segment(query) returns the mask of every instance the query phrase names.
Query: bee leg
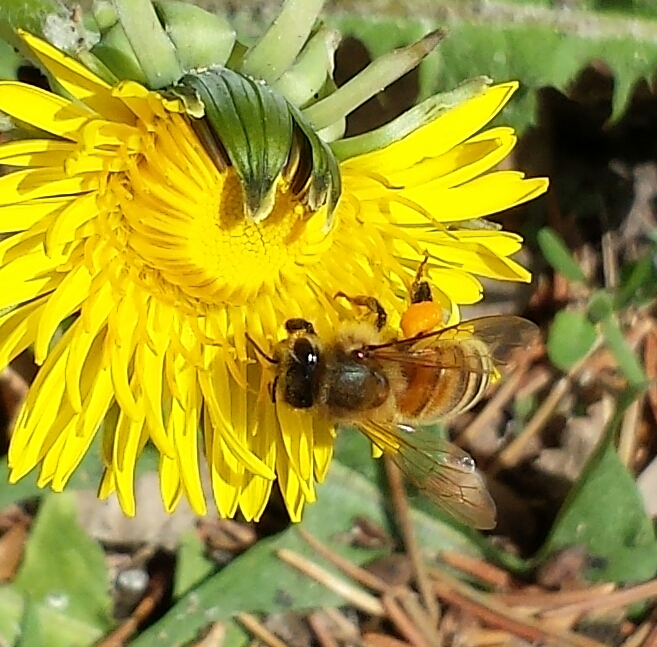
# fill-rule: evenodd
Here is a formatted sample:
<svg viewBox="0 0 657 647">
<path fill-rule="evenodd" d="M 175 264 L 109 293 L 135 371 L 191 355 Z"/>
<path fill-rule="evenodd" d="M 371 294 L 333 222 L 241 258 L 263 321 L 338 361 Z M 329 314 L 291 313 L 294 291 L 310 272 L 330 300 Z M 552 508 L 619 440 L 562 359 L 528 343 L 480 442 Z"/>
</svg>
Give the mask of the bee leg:
<svg viewBox="0 0 657 647">
<path fill-rule="evenodd" d="M 376 314 L 376 326 L 378 330 L 381 330 L 385 325 L 387 321 L 387 313 L 381 304 L 375 297 L 360 295 L 350 297 L 341 291 L 335 294 L 334 298 L 343 298 L 353 305 L 365 307 L 373 313 Z"/>
<path fill-rule="evenodd" d="M 303 331 L 309 334 L 316 334 L 314 328 L 312 324 L 306 320 L 301 318 L 294 318 L 286 320 L 285 324 L 286 331 L 289 333 L 299 332 Z"/>
<path fill-rule="evenodd" d="M 433 301 L 433 299 L 429 282 L 423 277 L 429 258 L 428 254 L 419 265 L 416 274 L 414 281 L 411 285 L 410 294 L 410 303 L 417 303 L 429 301 Z"/>
<path fill-rule="evenodd" d="M 269 392 L 270 397 L 273 404 L 277 403 L 276 402 L 276 389 L 278 381 L 278 375 L 276 375 L 273 380 L 274 381 L 270 382 L 268 386 Z"/>
</svg>

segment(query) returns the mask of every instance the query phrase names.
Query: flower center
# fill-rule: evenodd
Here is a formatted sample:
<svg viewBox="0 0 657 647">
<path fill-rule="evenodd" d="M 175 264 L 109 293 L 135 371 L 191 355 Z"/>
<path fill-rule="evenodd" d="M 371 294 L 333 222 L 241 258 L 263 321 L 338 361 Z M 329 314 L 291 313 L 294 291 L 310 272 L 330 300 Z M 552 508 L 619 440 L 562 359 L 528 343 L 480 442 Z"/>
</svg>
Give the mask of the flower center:
<svg viewBox="0 0 657 647">
<path fill-rule="evenodd" d="M 273 293 L 283 273 L 288 279 L 291 271 L 299 273 L 330 244 L 330 233 L 322 230 L 321 224 L 326 222 L 326 206 L 315 212 L 303 204 L 284 175 L 278 179 L 271 210 L 265 219 L 258 222 L 245 217 L 243 188 L 232 166 L 219 171 L 197 141 L 187 122 L 180 119 L 186 125 L 181 134 L 181 123 L 172 128 L 161 122 L 153 136 L 153 147 L 148 147 L 139 162 L 126 173 L 115 174 L 110 178 L 108 195 L 115 198 L 109 217 L 113 222 L 111 239 L 121 253 L 132 273 L 152 293 L 180 307 L 187 305 L 192 313 L 197 315 L 221 305 L 244 305 L 261 293 Z M 167 151 L 178 151 L 184 138 L 184 159 Z"/>
</svg>

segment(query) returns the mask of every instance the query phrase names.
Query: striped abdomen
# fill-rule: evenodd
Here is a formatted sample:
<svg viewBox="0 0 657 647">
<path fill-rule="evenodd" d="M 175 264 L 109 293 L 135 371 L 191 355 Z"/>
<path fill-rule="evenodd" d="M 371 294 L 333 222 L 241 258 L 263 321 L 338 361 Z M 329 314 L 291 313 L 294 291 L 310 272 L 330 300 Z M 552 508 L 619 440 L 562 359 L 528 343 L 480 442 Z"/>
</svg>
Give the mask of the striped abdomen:
<svg viewBox="0 0 657 647">
<path fill-rule="evenodd" d="M 483 342 L 472 339 L 442 344 L 440 348 L 435 348 L 420 361 L 402 362 L 401 369 L 406 384 L 403 392 L 397 394 L 398 412 L 405 422 L 421 424 L 430 424 L 442 419 L 455 416 L 469 409 L 479 400 L 494 377 L 494 367 L 486 346 Z"/>
</svg>

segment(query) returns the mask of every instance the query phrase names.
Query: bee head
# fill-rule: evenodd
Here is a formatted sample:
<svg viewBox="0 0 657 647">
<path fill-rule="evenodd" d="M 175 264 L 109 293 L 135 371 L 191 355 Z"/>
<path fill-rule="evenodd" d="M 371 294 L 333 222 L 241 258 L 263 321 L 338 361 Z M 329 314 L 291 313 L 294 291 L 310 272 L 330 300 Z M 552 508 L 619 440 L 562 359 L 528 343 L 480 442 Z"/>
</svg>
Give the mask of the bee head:
<svg viewBox="0 0 657 647">
<path fill-rule="evenodd" d="M 279 385 L 280 392 L 284 401 L 294 408 L 301 409 L 311 408 L 315 402 L 318 379 L 317 373 L 321 358 L 321 353 L 316 333 L 311 323 L 302 319 L 291 319 L 286 322 L 285 328 L 290 334 L 281 353 L 283 368 Z"/>
</svg>

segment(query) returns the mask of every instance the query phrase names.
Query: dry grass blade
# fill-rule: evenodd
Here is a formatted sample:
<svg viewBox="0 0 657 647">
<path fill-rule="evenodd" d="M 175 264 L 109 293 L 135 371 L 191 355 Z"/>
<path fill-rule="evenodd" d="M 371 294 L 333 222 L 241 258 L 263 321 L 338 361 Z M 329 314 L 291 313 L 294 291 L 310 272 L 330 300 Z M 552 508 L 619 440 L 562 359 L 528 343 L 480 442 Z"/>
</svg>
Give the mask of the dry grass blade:
<svg viewBox="0 0 657 647">
<path fill-rule="evenodd" d="M 565 615 L 575 613 L 585 613 L 593 611 L 606 611 L 615 609 L 653 598 L 657 598 L 657 580 L 650 581 L 630 588 L 615 591 L 604 596 L 592 597 L 546 611 L 541 615 L 545 618 L 558 615 Z"/>
<path fill-rule="evenodd" d="M 427 641 L 420 631 L 418 631 L 414 623 L 399 605 L 393 596 L 389 595 L 384 595 L 382 599 L 382 603 L 388 618 L 399 632 L 409 643 L 415 647 L 431 647 L 431 643 Z"/>
<path fill-rule="evenodd" d="M 369 647 L 409 647 L 409 644 L 405 642 L 388 635 L 375 632 L 366 632 L 362 637 L 363 644 Z"/>
<path fill-rule="evenodd" d="M 226 636 L 226 627 L 224 623 L 218 622 L 213 624 L 205 636 L 199 641 L 193 644 L 191 647 L 222 647 Z"/>
<path fill-rule="evenodd" d="M 540 433 L 563 397 L 567 394 L 573 382 L 586 366 L 590 358 L 598 350 L 603 340 L 599 337 L 584 358 L 571 367 L 567 374 L 556 382 L 548 395 L 538 408 L 523 430 L 498 456 L 490 467 L 489 474 L 493 476 L 503 469 L 511 468 L 522 459 L 524 451 L 530 440 Z"/>
<path fill-rule="evenodd" d="M 542 591 L 534 592 L 523 590 L 500 594 L 496 595 L 497 600 L 509 606 L 516 607 L 521 607 L 527 609 L 544 610 L 561 607 L 571 604 L 597 597 L 603 596 L 615 590 L 615 583 L 604 583 L 585 588 L 570 591 L 548 592 Z"/>
<path fill-rule="evenodd" d="M 345 559 L 333 551 L 310 533 L 299 527 L 298 532 L 306 542 L 320 555 L 329 561 L 346 575 L 360 584 L 366 587 L 379 592 L 387 591 L 389 587 L 382 579 Z"/>
<path fill-rule="evenodd" d="M 644 396 L 642 395 L 635 399 L 625 412 L 621 426 L 619 437 L 618 451 L 619 457 L 622 462 L 626 467 L 631 468 L 633 462 L 635 457 L 637 444 L 637 434 L 640 417 L 644 402 Z"/>
<path fill-rule="evenodd" d="M 308 622 L 318 642 L 321 647 L 340 647 L 338 642 L 331 632 L 328 626 L 326 615 L 320 611 L 316 611 L 308 616 Z"/>
<path fill-rule="evenodd" d="M 390 489 L 395 516 L 406 550 L 413 565 L 417 586 L 426 609 L 435 626 L 437 626 L 440 616 L 440 610 L 432 590 L 430 581 L 413 528 L 402 475 L 399 469 L 390 458 L 384 457 L 386 473 Z"/>
<path fill-rule="evenodd" d="M 269 647 L 289 647 L 286 643 L 275 635 L 264 626 L 259 621 L 256 617 L 247 613 L 243 612 L 236 615 L 236 619 L 252 634 L 260 641 Z"/>
<path fill-rule="evenodd" d="M 560 647 L 604 647 L 601 643 L 583 636 L 556 628 L 550 623 L 522 615 L 516 610 L 510 609 L 496 600 L 494 595 L 479 593 L 447 575 L 439 580 L 435 580 L 434 585 L 436 593 L 440 599 L 459 608 L 463 611 L 477 618 L 482 622 L 493 629 L 503 630 L 517 637 L 533 643 L 554 645 Z"/>
<path fill-rule="evenodd" d="M 282 549 L 276 552 L 280 559 L 344 598 L 350 604 L 367 614 L 375 616 L 384 616 L 383 606 L 377 598 L 330 573 L 315 563 L 292 551 L 286 549 Z"/>
<path fill-rule="evenodd" d="M 448 551 L 444 551 L 439 556 L 440 561 L 449 566 L 463 573 L 474 577 L 484 583 L 499 589 L 508 589 L 513 583 L 513 579 L 509 573 L 493 565 L 468 555 Z M 430 574 L 440 578 L 443 574 L 435 569 L 429 569 Z"/>
<path fill-rule="evenodd" d="M 621 647 L 641 647 L 644 643 L 653 628 L 653 622 L 644 622 L 622 643 Z"/>
<path fill-rule="evenodd" d="M 429 644 L 433 647 L 442 647 L 443 640 L 436 627 L 424 608 L 419 602 L 417 594 L 409 590 L 403 590 L 398 593 L 398 599 L 407 615 Z"/>
<path fill-rule="evenodd" d="M 472 445 L 475 439 L 489 423 L 493 421 L 497 413 L 513 398 L 524 378 L 527 372 L 528 364 L 524 362 L 519 368 L 506 378 L 506 379 L 475 418 L 458 436 L 459 443 L 467 447 Z"/>
</svg>

